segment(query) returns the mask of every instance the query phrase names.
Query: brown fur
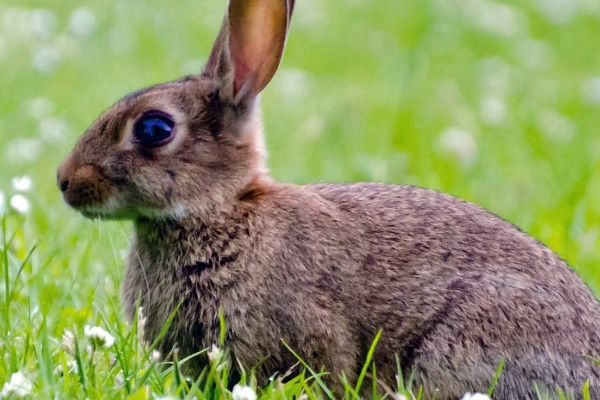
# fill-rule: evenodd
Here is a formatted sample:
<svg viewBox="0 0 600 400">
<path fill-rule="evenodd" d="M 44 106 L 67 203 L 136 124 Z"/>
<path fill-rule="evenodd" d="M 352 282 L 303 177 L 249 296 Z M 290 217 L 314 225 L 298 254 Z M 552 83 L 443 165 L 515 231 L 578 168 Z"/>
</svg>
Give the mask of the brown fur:
<svg viewBox="0 0 600 400">
<path fill-rule="evenodd" d="M 427 399 L 454 399 L 469 391 L 486 391 L 500 361 L 506 362 L 494 396 L 497 400 L 534 399 L 534 383 L 553 392 L 557 385 L 579 392 L 586 379 L 590 379 L 592 398 L 600 397 L 600 370 L 585 357 L 600 355 L 600 307 L 590 291 L 558 256 L 507 222 L 478 207 L 443 194 L 415 187 L 373 184 L 296 186 L 274 183 L 265 170 L 257 95 L 271 78 L 280 60 L 293 3 L 282 0 L 253 0 L 240 8 L 231 0 L 237 16 L 227 18 L 203 74 L 160 85 L 127 96 L 102 115 L 83 136 L 59 171 L 58 182 L 67 202 L 87 216 L 133 219 L 136 229 L 123 291 L 127 313 L 132 317 L 138 297 L 147 314 L 147 339 L 154 339 L 173 310 L 182 305 L 161 345 L 164 353 L 176 346 L 183 356 L 194 353 L 219 341 L 219 309 L 227 320 L 226 345 L 246 369 L 261 363 L 256 372 L 263 383 L 273 373 L 286 371 L 297 361 L 282 343 L 283 339 L 313 367 L 355 379 L 378 330 L 384 330 L 375 357 L 380 379 L 393 385 L 398 354 L 405 373 L 415 372 L 417 384 L 424 386 Z M 262 7 L 270 1 L 282 2 L 269 17 L 274 19 L 273 37 L 251 39 L 252 47 L 263 48 L 254 40 L 279 43 L 262 57 L 244 58 L 244 44 L 229 35 L 228 26 L 252 23 L 252 3 Z M 152 108 L 173 114 L 177 128 L 175 139 L 163 147 L 149 148 L 131 142 L 132 123 Z M 191 363 L 192 371 L 201 369 L 205 360 L 198 358 Z"/>
</svg>

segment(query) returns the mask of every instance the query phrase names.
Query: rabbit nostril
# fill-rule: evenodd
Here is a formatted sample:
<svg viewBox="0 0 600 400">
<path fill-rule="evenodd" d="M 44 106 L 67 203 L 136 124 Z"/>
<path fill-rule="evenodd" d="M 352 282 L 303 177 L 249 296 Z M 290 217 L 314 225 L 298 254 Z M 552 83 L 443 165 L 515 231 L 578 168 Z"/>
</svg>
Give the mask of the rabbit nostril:
<svg viewBox="0 0 600 400">
<path fill-rule="evenodd" d="M 69 181 L 68 180 L 64 180 L 60 182 L 59 186 L 61 191 L 64 192 L 67 190 L 69 183 Z"/>
</svg>

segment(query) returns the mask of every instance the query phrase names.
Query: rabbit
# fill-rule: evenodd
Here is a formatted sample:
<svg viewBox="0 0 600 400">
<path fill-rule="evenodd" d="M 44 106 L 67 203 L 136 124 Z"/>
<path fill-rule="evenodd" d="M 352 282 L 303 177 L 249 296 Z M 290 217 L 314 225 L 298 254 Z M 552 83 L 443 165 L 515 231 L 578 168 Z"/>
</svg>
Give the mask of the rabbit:
<svg viewBox="0 0 600 400">
<path fill-rule="evenodd" d="M 87 129 L 58 170 L 57 184 L 66 202 L 86 217 L 133 220 L 134 234 L 122 294 L 126 314 L 133 319 L 138 304 L 144 308 L 147 340 L 156 338 L 171 314 L 175 316 L 159 345 L 164 354 L 176 348 L 181 359 L 219 342 L 221 312 L 226 323 L 225 345 L 236 365 L 252 368 L 262 384 L 273 374 L 283 374 L 299 362 L 292 349 L 313 369 L 328 371 L 327 382 L 338 397 L 344 394 L 341 376 L 355 383 L 375 337 L 382 332 L 374 354 L 378 382 L 395 385 L 398 357 L 404 376 L 412 375 L 427 399 L 457 399 L 467 392 L 486 392 L 501 361 L 505 364 L 494 391 L 495 400 L 534 399 L 538 390 L 555 397 L 559 386 L 581 400 L 581 387 L 589 379 L 591 398 L 600 398 L 600 369 L 590 358 L 600 354 L 600 305 L 589 289 L 560 257 L 515 226 L 480 207 L 436 191 L 409 186 L 373 183 L 292 185 L 274 182 L 266 168 L 259 99 L 281 62 L 295 0 L 230 0 L 224 22 L 202 72 L 128 94 L 105 112 Z M 188 361 L 189 372 L 199 373 L 208 360 L 200 355 Z"/>
</svg>

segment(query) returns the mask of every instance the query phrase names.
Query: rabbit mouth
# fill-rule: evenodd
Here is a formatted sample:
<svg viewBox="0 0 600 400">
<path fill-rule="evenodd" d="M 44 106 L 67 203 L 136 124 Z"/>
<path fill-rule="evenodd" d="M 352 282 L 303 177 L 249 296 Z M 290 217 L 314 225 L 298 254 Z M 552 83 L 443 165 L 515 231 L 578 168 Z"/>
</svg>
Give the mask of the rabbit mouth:
<svg viewBox="0 0 600 400">
<path fill-rule="evenodd" d="M 118 202 L 115 197 L 110 197 L 109 199 L 100 204 L 84 205 L 79 207 L 75 207 L 84 217 L 92 219 L 98 218 L 107 219 L 111 219 L 121 214 L 126 214 L 121 211 Z"/>
<path fill-rule="evenodd" d="M 131 220 L 135 219 L 139 217 L 137 213 L 133 210 L 123 209 L 119 209 L 112 211 L 108 212 L 108 211 L 96 208 L 89 207 L 87 208 L 78 210 L 84 217 L 92 220 L 96 219 L 111 220 Z"/>
</svg>

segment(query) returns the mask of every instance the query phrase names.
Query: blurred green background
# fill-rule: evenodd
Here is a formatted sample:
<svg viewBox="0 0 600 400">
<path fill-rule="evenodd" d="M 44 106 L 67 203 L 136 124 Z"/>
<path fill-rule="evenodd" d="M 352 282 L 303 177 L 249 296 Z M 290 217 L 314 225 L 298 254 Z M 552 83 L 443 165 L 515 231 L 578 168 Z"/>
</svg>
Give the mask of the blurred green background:
<svg viewBox="0 0 600 400">
<path fill-rule="evenodd" d="M 600 2 L 596 0 L 489 1 L 485 0 L 356 0 L 338 1 L 298 0 L 285 58 L 277 76 L 262 96 L 271 172 L 280 181 L 302 183 L 321 181 L 375 181 L 412 184 L 447 192 L 486 207 L 532 234 L 567 259 L 597 292 L 600 276 Z M 37 243 L 32 264 L 21 277 L 24 295 L 52 320 L 66 317 L 57 307 L 79 310 L 117 302 L 130 223 L 87 221 L 64 205 L 54 184 L 56 167 L 71 149 L 77 137 L 103 109 L 131 90 L 199 71 L 220 25 L 226 1 L 88 0 L 0 0 L 0 206 L 7 214 L 8 233 L 17 232 L 16 260 Z M 13 177 L 31 176 L 33 189 L 13 187 Z M 18 190 L 32 206 L 19 215 Z"/>
</svg>

